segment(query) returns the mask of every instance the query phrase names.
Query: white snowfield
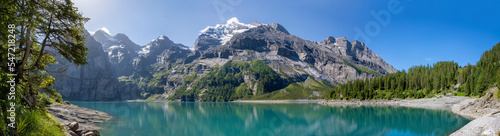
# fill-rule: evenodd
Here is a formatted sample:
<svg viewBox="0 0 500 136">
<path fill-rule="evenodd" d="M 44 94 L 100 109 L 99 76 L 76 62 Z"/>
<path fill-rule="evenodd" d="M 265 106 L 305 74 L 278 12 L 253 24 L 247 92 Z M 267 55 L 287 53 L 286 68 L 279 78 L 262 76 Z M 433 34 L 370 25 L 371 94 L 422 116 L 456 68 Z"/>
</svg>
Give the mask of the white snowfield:
<svg viewBox="0 0 500 136">
<path fill-rule="evenodd" d="M 226 22 L 226 24 L 218 24 L 215 26 L 208 26 L 202 30 L 201 29 L 201 34 L 206 34 L 213 38 L 220 39 L 221 45 L 223 45 L 229 41 L 236 34 L 244 32 L 252 28 L 254 28 L 262 24 L 246 24 L 239 22 L 239 20 L 235 17 L 233 17 Z"/>
</svg>

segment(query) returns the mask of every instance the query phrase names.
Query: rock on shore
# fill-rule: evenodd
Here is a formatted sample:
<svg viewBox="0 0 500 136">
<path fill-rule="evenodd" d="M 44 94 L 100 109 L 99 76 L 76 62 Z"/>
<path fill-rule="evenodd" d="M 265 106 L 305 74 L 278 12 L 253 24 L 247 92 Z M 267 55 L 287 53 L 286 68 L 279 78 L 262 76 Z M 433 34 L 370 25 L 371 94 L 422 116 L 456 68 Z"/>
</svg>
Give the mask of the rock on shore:
<svg viewBox="0 0 500 136">
<path fill-rule="evenodd" d="M 52 104 L 47 108 L 49 112 L 55 117 L 56 121 L 63 125 L 65 129 L 68 133 L 66 134 L 71 136 L 74 133 L 78 135 L 90 134 L 99 135 L 98 130 L 102 129 L 94 124 L 102 122 L 109 121 L 112 117 L 107 114 L 107 113 L 78 106 L 74 105 L 66 104 Z"/>
<path fill-rule="evenodd" d="M 494 87 L 489 89 L 486 95 L 481 98 L 476 99 L 472 99 L 466 100 L 452 106 L 452 111 L 457 114 L 471 118 L 476 118 L 465 126 L 453 133 L 452 136 L 461 136 L 463 135 L 468 136 L 475 135 L 480 136 L 478 135 L 484 136 L 482 135 L 495 136 L 500 135 L 500 100 L 496 97 L 496 93 L 498 93 L 498 87 Z"/>
<path fill-rule="evenodd" d="M 486 95 L 481 98 L 474 98 L 455 96 L 440 96 L 432 98 L 416 99 L 379 100 L 325 100 L 317 102 L 319 104 L 334 106 L 398 106 L 418 108 L 450 110 L 454 113 L 474 120 L 452 134 L 454 136 L 481 136 L 485 135 L 492 136 L 497 136 L 500 132 L 500 100 L 495 97 L 498 90 L 497 86 L 490 89 Z"/>
</svg>

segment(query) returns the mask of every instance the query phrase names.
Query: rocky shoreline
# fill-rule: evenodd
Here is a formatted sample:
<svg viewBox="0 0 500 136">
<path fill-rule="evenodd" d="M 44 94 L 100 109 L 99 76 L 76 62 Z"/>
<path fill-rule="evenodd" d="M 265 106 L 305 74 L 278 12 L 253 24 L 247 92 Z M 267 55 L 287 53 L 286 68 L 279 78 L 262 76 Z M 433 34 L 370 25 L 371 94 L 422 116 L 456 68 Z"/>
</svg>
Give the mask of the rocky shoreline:
<svg viewBox="0 0 500 136">
<path fill-rule="evenodd" d="M 496 87 L 491 89 L 483 98 L 473 98 L 457 96 L 438 96 L 433 98 L 415 99 L 378 100 L 325 100 L 317 102 L 319 104 L 333 106 L 396 106 L 431 109 L 448 110 L 456 114 L 466 117 L 473 120 L 463 127 L 450 135 L 455 136 L 463 136 L 480 135 L 497 136 L 500 132 L 500 102 L 493 94 L 499 90 Z"/>
<path fill-rule="evenodd" d="M 49 113 L 53 115 L 58 123 L 64 125 L 65 133 L 68 136 L 98 136 L 99 134 L 100 127 L 96 126 L 96 123 L 104 122 L 110 120 L 112 117 L 107 114 L 107 113 L 78 106 L 69 104 L 51 104 L 47 109 Z"/>
</svg>

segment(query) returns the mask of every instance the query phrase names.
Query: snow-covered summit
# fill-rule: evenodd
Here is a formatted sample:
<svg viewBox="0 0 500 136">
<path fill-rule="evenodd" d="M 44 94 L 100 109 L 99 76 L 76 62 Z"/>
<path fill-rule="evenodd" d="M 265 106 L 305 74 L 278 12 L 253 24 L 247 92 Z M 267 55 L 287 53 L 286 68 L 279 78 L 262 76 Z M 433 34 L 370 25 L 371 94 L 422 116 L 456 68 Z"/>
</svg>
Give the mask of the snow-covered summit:
<svg viewBox="0 0 500 136">
<path fill-rule="evenodd" d="M 129 38 L 129 37 L 122 33 L 118 33 L 114 35 L 111 35 L 109 30 L 107 28 L 103 27 L 92 33 L 92 35 L 96 41 L 100 42 L 105 52 L 108 52 L 115 49 L 122 48 L 129 48 L 132 50 L 136 50 L 140 49 L 140 46 L 136 44 L 132 41 Z"/>
<path fill-rule="evenodd" d="M 105 32 L 109 35 L 111 35 L 109 30 L 105 27 L 101 27 L 103 28 L 98 29 L 104 31 Z"/>
<path fill-rule="evenodd" d="M 110 31 L 105 27 L 103 27 L 95 31 L 90 31 L 89 33 L 92 35 L 94 35 L 96 32 L 101 31 L 110 36 L 111 36 Z"/>
<path fill-rule="evenodd" d="M 176 43 L 175 43 L 168 38 L 168 37 L 164 35 L 157 36 L 159 37 L 155 39 L 154 39 L 149 43 L 141 47 L 143 48 L 139 51 L 138 52 L 139 55 L 148 55 L 152 53 L 150 52 L 157 52 L 152 54 L 154 54 L 158 55 L 165 50 L 173 48 L 175 46 L 181 48 L 179 49 L 189 50 L 189 47 L 186 46 L 182 44 Z"/>
<path fill-rule="evenodd" d="M 258 26 L 262 24 L 254 24 L 256 23 L 250 24 L 246 24 L 239 22 L 239 20 L 235 17 L 233 17 L 226 22 L 226 24 L 218 24 L 215 26 L 208 26 L 204 29 L 199 32 L 201 32 L 200 36 L 204 36 L 205 35 L 211 38 L 217 39 L 220 40 L 220 44 L 222 45 L 226 43 L 236 34 L 244 32 L 250 29 Z"/>
</svg>

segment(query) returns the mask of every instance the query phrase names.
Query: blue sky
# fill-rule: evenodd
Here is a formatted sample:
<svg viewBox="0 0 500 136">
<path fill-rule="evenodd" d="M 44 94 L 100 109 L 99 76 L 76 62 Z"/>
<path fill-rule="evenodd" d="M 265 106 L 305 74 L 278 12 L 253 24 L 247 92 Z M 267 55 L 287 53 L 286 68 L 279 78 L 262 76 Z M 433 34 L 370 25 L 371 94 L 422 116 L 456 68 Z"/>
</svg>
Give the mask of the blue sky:
<svg viewBox="0 0 500 136">
<path fill-rule="evenodd" d="M 109 29 L 111 34 L 124 33 L 139 45 L 143 45 L 163 34 L 175 42 L 189 46 L 193 45 L 201 30 L 206 27 L 224 23 L 232 17 L 237 17 L 242 23 L 249 23 L 256 21 L 263 23 L 280 23 L 292 34 L 311 41 L 323 41 L 327 36 L 344 37 L 351 41 L 357 39 L 365 43 L 373 51 L 398 70 L 407 69 L 414 65 L 431 64 L 440 61 L 456 61 L 462 66 L 468 63 L 474 64 L 479 60 L 482 53 L 500 41 L 500 11 L 498 7 L 500 1 L 488 0 L 483 1 L 429 0 L 325 0 L 169 0 L 150 0 L 146 1 L 128 0 L 74 0 L 75 4 L 83 14 L 92 19 L 84 25 L 90 31 L 94 31 L 102 27 Z"/>
</svg>

